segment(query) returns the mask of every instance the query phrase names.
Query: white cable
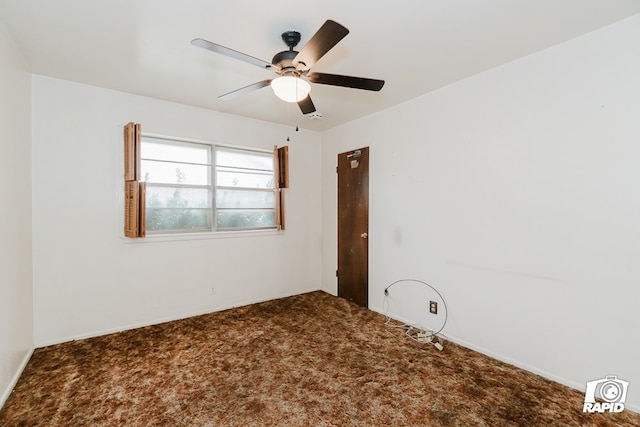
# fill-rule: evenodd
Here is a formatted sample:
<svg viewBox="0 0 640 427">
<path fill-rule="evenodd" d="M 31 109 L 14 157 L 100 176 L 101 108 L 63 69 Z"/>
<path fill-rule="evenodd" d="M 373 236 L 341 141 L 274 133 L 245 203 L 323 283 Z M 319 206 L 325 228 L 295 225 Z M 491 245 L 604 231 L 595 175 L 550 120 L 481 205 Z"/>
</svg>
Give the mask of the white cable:
<svg viewBox="0 0 640 427">
<path fill-rule="evenodd" d="M 383 310 L 385 318 L 385 326 L 392 328 L 405 329 L 405 335 L 414 341 L 423 344 L 429 344 L 434 345 L 438 350 L 443 351 L 443 340 L 446 340 L 446 335 L 440 333 L 447 323 L 448 315 L 448 310 L 446 302 L 440 293 L 434 287 L 423 281 L 412 279 L 401 279 L 392 283 L 384 289 Z M 394 285 L 400 282 L 406 282 L 408 281 L 417 282 L 426 285 L 436 292 L 442 301 L 445 309 L 445 318 L 441 327 L 436 332 L 427 329 L 423 329 L 419 326 L 405 323 L 401 323 L 391 318 L 388 314 L 388 307 L 389 289 Z M 399 323 L 393 323 L 394 321 Z M 411 331 L 417 331 L 414 333 Z"/>
</svg>

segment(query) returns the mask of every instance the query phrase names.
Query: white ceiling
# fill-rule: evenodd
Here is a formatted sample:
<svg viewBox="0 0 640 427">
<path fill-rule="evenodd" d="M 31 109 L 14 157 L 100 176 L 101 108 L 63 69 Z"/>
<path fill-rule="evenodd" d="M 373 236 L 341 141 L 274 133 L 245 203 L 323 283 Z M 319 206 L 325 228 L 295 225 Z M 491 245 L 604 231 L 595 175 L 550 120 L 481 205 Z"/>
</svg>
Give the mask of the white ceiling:
<svg viewBox="0 0 640 427">
<path fill-rule="evenodd" d="M 32 72 L 117 90 L 314 130 L 323 130 L 392 106 L 480 72 L 557 44 L 640 12 L 640 0 L 426 0 L 369 1 L 325 0 L 313 2 L 229 0 L 0 0 L 0 17 L 24 55 Z M 297 30 L 303 34 L 298 51 L 326 19 L 333 19 L 349 29 L 351 33 L 314 65 L 313 71 L 383 79 L 387 83 L 379 93 L 322 85 L 313 85 L 311 94 L 317 110 L 325 116 L 321 121 L 302 116 L 296 104 L 287 104 L 277 99 L 268 87 L 231 101 L 218 101 L 217 96 L 272 76 L 270 71 L 192 46 L 190 40 L 200 37 L 267 61 L 276 53 L 286 48 L 279 35 L 286 30 Z"/>
</svg>

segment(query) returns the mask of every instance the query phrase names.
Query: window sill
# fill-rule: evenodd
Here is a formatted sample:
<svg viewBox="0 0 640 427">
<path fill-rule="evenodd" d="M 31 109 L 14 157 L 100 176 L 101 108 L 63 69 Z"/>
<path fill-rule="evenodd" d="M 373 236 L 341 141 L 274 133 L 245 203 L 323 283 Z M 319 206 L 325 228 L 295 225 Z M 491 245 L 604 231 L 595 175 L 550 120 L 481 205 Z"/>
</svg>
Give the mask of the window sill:
<svg viewBox="0 0 640 427">
<path fill-rule="evenodd" d="M 254 237 L 277 236 L 283 235 L 284 231 L 278 231 L 274 229 L 270 229 L 268 230 L 227 231 L 213 232 L 185 233 L 171 234 L 158 234 L 148 235 L 143 238 L 130 238 L 122 236 L 121 238 L 125 244 L 140 244 L 166 242 L 179 241 L 207 240 L 212 239 L 220 239 L 239 238 Z"/>
</svg>

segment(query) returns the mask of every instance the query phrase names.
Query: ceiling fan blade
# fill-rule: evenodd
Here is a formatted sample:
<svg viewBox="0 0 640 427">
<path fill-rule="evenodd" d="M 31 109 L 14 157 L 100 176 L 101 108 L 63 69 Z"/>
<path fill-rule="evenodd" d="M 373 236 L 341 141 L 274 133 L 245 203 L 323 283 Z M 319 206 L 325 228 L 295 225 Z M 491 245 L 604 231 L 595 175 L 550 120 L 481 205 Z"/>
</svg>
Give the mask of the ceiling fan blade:
<svg viewBox="0 0 640 427">
<path fill-rule="evenodd" d="M 271 63 L 251 56 L 226 47 L 217 44 L 200 38 L 197 38 L 191 41 L 192 45 L 225 55 L 266 69 L 271 69 L 275 67 Z"/>
<path fill-rule="evenodd" d="M 306 98 L 298 102 L 298 106 L 299 106 L 303 114 L 308 114 L 316 111 L 316 109 L 311 99 L 310 95 L 309 94 Z"/>
<path fill-rule="evenodd" d="M 270 85 L 272 79 L 268 79 L 244 87 L 219 96 L 218 99 L 225 100 L 231 100 L 246 94 L 262 88 Z"/>
<path fill-rule="evenodd" d="M 307 76 L 307 79 L 312 83 L 338 86 L 374 91 L 380 91 L 386 82 L 381 80 L 357 77 L 322 73 L 312 73 Z"/>
<path fill-rule="evenodd" d="M 309 69 L 323 56 L 348 34 L 349 30 L 336 22 L 328 19 L 313 36 L 296 56 L 292 62 L 298 69 L 305 70 Z"/>
</svg>

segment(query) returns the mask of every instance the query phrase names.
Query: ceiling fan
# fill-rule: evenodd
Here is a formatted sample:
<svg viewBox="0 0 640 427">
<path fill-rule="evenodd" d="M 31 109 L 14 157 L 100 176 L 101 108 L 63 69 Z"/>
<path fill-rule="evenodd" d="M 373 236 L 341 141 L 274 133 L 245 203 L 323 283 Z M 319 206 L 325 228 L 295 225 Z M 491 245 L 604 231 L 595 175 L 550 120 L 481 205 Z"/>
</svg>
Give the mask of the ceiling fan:
<svg viewBox="0 0 640 427">
<path fill-rule="evenodd" d="M 282 34 L 282 39 L 289 49 L 276 54 L 270 63 L 243 53 L 200 38 L 190 41 L 193 45 L 243 61 L 275 72 L 278 77 L 261 81 L 219 96 L 223 100 L 229 100 L 245 94 L 270 85 L 278 97 L 287 102 L 296 102 L 304 115 L 317 111 L 309 94 L 311 88 L 309 83 L 322 84 L 374 91 L 380 91 L 385 82 L 381 80 L 350 76 L 311 72 L 311 67 L 349 33 L 349 30 L 335 21 L 327 20 L 299 52 L 294 49 L 302 37 L 298 31 L 287 31 Z"/>
</svg>

